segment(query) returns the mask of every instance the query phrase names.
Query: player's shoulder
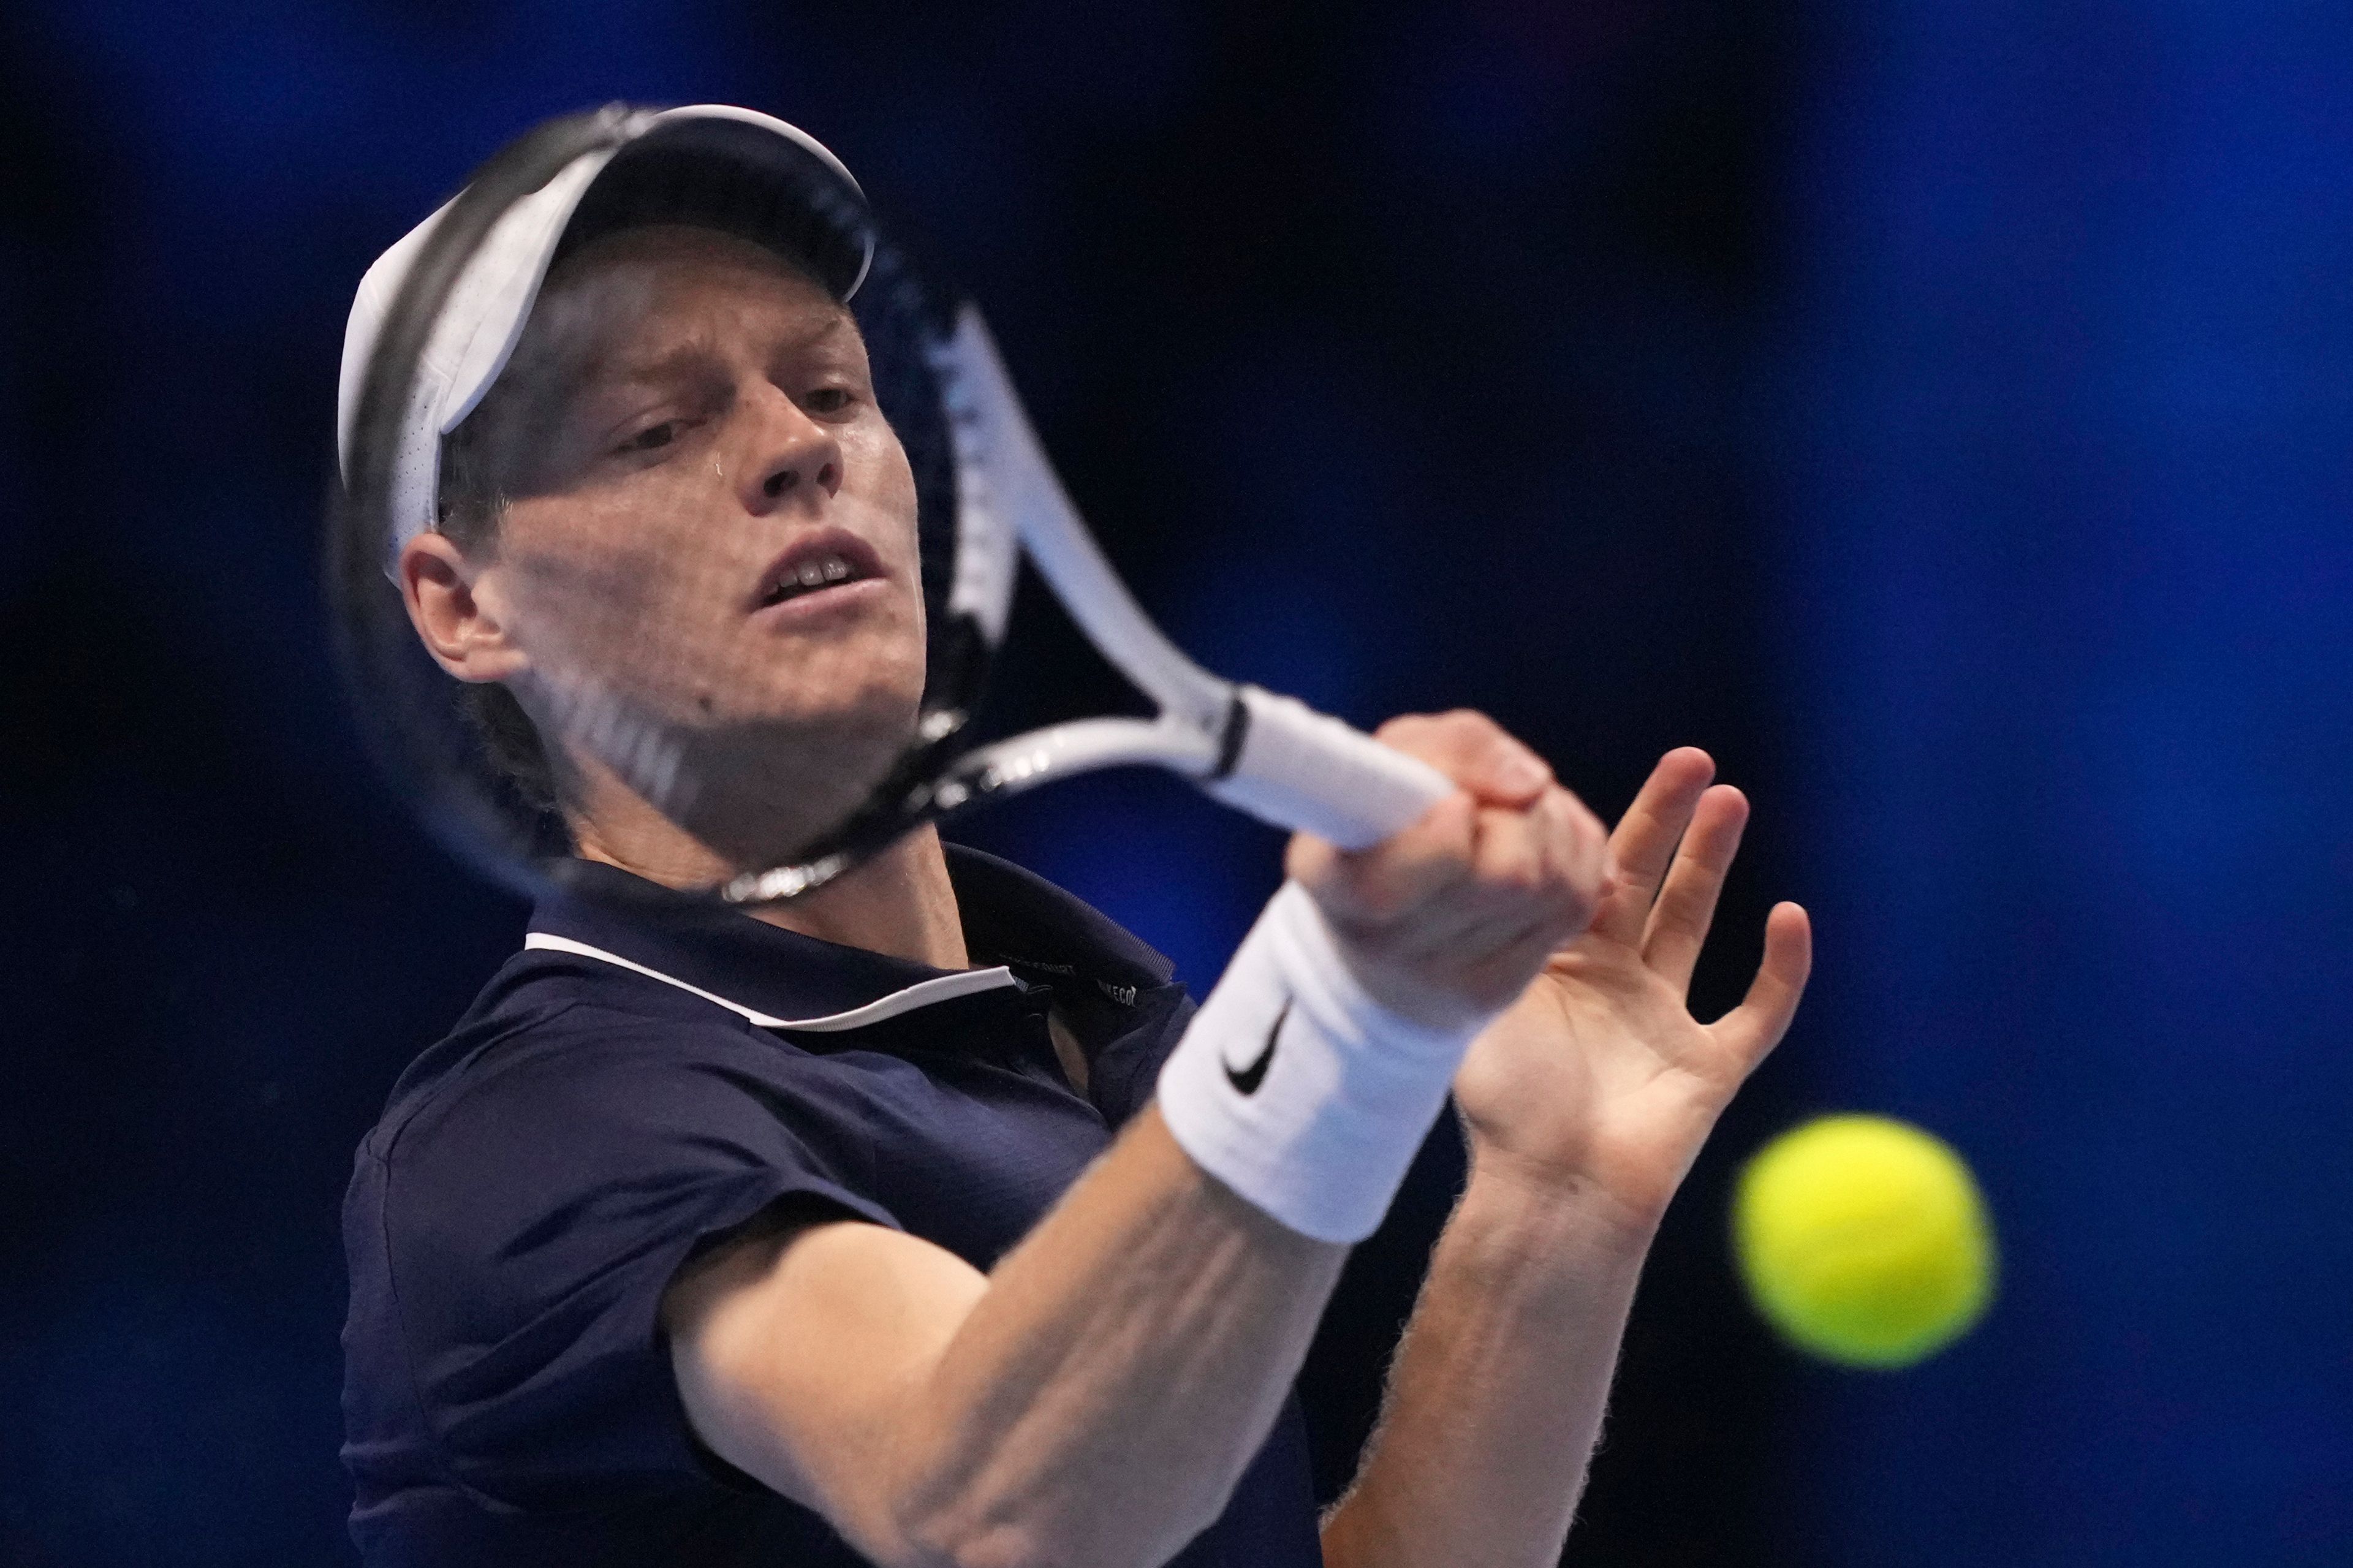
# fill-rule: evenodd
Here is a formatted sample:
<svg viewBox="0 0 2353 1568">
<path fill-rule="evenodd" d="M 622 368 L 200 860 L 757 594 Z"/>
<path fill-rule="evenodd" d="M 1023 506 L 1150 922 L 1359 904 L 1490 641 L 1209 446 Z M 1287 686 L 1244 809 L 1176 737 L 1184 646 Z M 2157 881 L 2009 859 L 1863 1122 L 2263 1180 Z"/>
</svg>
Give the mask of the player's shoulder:
<svg viewBox="0 0 2353 1568">
<path fill-rule="evenodd" d="M 668 1098 L 662 1085 L 716 1068 L 769 1076 L 791 1070 L 792 1057 L 738 1016 L 667 984 L 576 953 L 526 947 L 504 963 L 451 1030 L 416 1058 L 399 1078 L 367 1143 L 380 1159 L 415 1152 L 419 1144 L 480 1126 L 488 1131 L 567 1127 L 585 1133 L 605 1115 Z"/>
</svg>

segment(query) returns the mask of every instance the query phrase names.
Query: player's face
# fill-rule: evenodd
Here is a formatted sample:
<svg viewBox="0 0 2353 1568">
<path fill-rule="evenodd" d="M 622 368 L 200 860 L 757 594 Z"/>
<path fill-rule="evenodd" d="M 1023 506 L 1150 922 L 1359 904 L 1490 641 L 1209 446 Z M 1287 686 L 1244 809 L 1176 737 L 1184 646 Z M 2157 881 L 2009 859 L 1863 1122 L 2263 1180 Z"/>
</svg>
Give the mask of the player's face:
<svg viewBox="0 0 2353 1568">
<path fill-rule="evenodd" d="M 532 669 L 515 687 L 543 729 L 603 757 L 672 816 L 748 815 L 761 825 L 703 823 L 705 838 L 758 838 L 849 809 L 909 735 L 923 684 L 923 624 L 913 476 L 903 449 L 876 405 L 865 348 L 850 315 L 818 286 L 754 246 L 708 231 L 658 227 L 620 234 L 581 252 L 545 289 L 508 374 L 527 393 L 483 407 L 492 473 L 507 499 L 494 555 L 476 591 L 502 612 Z M 687 786 L 676 801 L 659 795 L 683 768 Z"/>
</svg>

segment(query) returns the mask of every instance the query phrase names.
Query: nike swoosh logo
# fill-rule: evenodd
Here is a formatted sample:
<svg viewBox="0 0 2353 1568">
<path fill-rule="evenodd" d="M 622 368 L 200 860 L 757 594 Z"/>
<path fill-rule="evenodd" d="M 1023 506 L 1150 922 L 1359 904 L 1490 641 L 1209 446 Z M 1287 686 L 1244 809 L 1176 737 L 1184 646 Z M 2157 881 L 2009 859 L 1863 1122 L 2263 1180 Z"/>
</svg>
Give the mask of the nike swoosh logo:
<svg viewBox="0 0 2353 1568">
<path fill-rule="evenodd" d="M 1238 1069 L 1221 1059 L 1221 1065 L 1230 1084 L 1241 1096 L 1253 1095 L 1262 1083 L 1276 1049 L 1280 1031 L 1290 1009 L 1291 1002 L 1286 998 L 1267 1035 L 1263 1048 L 1257 1058 L 1245 1068 Z"/>
</svg>

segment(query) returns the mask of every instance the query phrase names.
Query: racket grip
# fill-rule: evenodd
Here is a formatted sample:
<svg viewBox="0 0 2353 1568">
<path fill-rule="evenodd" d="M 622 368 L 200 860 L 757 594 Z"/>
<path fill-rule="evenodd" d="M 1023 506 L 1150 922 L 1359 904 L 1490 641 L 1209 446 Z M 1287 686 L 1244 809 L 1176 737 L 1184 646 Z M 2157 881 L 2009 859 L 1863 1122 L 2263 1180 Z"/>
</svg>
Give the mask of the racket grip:
<svg viewBox="0 0 2353 1568">
<path fill-rule="evenodd" d="M 1345 850 L 1367 848 L 1409 826 L 1456 787 L 1436 769 L 1290 697 L 1244 684 L 1236 689 L 1249 717 L 1239 751 L 1228 773 L 1202 785 L 1211 796 L 1278 827 L 1312 833 Z"/>
</svg>

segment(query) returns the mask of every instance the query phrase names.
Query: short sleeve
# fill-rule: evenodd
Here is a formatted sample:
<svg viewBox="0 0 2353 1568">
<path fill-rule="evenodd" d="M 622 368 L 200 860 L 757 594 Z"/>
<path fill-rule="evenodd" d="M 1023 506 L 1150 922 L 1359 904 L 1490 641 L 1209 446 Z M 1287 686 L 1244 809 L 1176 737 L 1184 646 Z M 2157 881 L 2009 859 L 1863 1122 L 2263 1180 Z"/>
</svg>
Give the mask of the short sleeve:
<svg viewBox="0 0 2353 1568">
<path fill-rule="evenodd" d="M 470 1069 L 450 1092 L 417 1112 L 385 1152 L 383 1255 L 414 1392 L 455 1481 L 494 1503 L 533 1510 L 608 1506 L 625 1496 L 728 1475 L 691 1437 L 659 1328 L 659 1304 L 668 1284 L 697 1247 L 793 1197 L 895 1229 L 895 1218 L 873 1200 L 871 1148 L 858 1100 L 812 1058 L 749 1027 L 649 1030 L 624 1022 L 573 1028 Z"/>
</svg>

